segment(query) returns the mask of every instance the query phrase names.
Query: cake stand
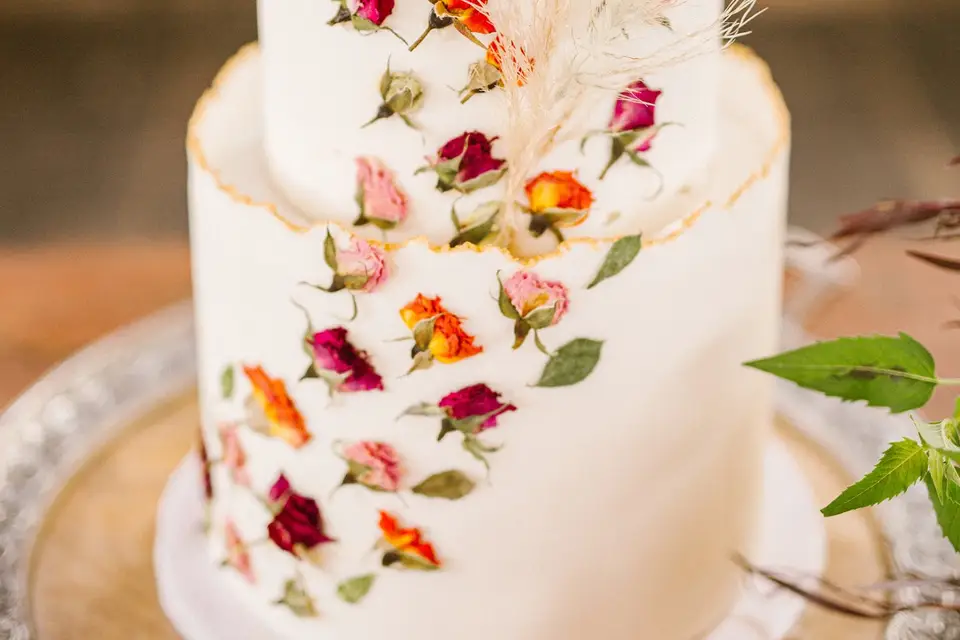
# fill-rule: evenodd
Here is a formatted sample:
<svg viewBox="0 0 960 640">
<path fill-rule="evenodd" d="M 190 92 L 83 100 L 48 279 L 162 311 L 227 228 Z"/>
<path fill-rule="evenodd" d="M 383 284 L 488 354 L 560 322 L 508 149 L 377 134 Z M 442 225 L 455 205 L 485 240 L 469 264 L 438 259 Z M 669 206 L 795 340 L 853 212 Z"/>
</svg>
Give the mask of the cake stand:
<svg viewBox="0 0 960 640">
<path fill-rule="evenodd" d="M 203 507 L 199 479 L 201 472 L 199 459 L 192 453 L 171 477 L 160 501 L 155 550 L 155 562 L 161 603 L 170 620 L 184 637 L 193 640 L 231 640 L 242 637 L 270 640 L 279 639 L 243 606 L 246 594 L 241 592 L 235 575 L 220 568 L 210 555 L 206 537 L 202 531 Z M 764 493 L 758 548 L 750 559 L 753 564 L 767 568 L 785 568 L 810 576 L 819 576 L 825 561 L 825 528 L 804 475 L 783 445 L 775 440 L 768 448 L 764 462 Z M 706 636 L 704 640 L 779 640 L 786 637 L 802 614 L 805 604 L 801 598 L 781 590 L 773 590 L 760 583 L 749 581 L 744 584 L 741 596 L 730 615 L 719 627 Z"/>
</svg>

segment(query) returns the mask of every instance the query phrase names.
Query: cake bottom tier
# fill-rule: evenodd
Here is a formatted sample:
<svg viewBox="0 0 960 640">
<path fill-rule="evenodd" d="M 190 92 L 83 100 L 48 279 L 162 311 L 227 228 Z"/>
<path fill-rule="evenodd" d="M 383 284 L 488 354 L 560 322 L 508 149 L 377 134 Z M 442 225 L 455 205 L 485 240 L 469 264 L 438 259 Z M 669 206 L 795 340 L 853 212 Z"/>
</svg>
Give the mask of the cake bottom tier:
<svg viewBox="0 0 960 640">
<path fill-rule="evenodd" d="M 723 153 L 713 164 L 708 186 L 677 198 L 678 221 L 645 238 L 639 256 L 617 274 L 591 287 L 616 238 L 574 241 L 539 260 L 520 262 L 496 249 L 442 250 L 420 241 L 373 246 L 385 256 L 388 271 L 373 293 L 356 292 L 356 317 L 349 292 L 327 293 L 301 283 L 330 284 L 333 276 L 324 252 L 328 236 L 337 250 L 355 241 L 348 228 L 305 221 L 269 183 L 261 145 L 260 69 L 257 48 L 248 48 L 231 63 L 198 108 L 190 132 L 190 202 L 202 420 L 209 459 L 211 562 L 225 561 L 245 604 L 281 637 L 317 640 L 693 640 L 722 619 L 736 597 L 741 577 L 732 559 L 752 546 L 759 502 L 762 452 L 773 414 L 771 382 L 740 363 L 772 352 L 777 342 L 789 138 L 787 113 L 763 65 L 741 48 L 723 59 Z M 586 337 L 593 344 L 590 375 L 567 387 L 543 383 L 548 357 L 534 346 L 534 335 L 515 350 L 515 323 L 498 303 L 498 281 L 521 273 L 563 289 L 564 316 L 538 333 L 550 352 Z M 431 367 L 412 372 L 412 327 L 400 313 L 420 294 L 441 298 L 458 331 L 430 328 Z M 444 429 L 440 399 L 479 383 L 499 393 L 504 412 L 474 428 Z M 326 330 L 339 330 L 336 357 L 356 360 L 341 339 L 357 347 L 377 376 L 332 394 L 319 375 L 337 358 L 312 346 Z M 350 444 L 388 445 L 390 453 L 348 465 Z M 554 384 L 584 369 L 583 359 L 555 373 Z M 423 482 L 454 471 L 456 488 Z M 422 403 L 419 415 L 396 417 Z"/>
</svg>

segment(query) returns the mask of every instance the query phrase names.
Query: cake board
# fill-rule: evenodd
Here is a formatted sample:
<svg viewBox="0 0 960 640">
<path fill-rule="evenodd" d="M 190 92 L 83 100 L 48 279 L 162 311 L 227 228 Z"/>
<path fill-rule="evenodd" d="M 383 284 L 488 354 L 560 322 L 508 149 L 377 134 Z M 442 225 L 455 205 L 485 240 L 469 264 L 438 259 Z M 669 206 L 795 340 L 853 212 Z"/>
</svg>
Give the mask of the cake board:
<svg viewBox="0 0 960 640">
<path fill-rule="evenodd" d="M 160 500 L 154 557 L 161 605 L 168 617 L 184 638 L 192 640 L 231 640 L 242 637 L 280 639 L 266 627 L 261 618 L 250 612 L 234 573 L 222 570 L 210 557 L 208 541 L 203 532 L 203 500 L 198 479 L 201 475 L 200 458 L 193 454 L 185 458 L 171 477 Z M 810 576 L 821 576 L 826 559 L 826 532 L 808 481 L 784 444 L 774 439 L 768 446 L 764 461 L 764 488 L 757 548 L 750 558 L 753 564 L 767 568 L 785 568 Z M 772 590 L 752 581 L 745 581 L 739 600 L 727 618 L 703 640 L 779 640 L 787 637 L 800 618 L 806 605 L 800 597 L 783 591 Z"/>
</svg>

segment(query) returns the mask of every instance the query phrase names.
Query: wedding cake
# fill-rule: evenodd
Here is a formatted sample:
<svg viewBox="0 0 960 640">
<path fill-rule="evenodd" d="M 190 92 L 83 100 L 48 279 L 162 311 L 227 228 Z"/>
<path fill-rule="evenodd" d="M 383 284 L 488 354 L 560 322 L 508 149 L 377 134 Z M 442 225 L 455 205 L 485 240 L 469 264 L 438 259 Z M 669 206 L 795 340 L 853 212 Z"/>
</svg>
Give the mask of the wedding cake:
<svg viewBox="0 0 960 640">
<path fill-rule="evenodd" d="M 745 48 L 727 45 L 753 3 L 724 10 L 722 0 L 354 0 L 259 0 L 260 44 L 247 46 L 229 62 L 199 104 L 189 130 L 189 189 L 210 563 L 222 563 L 223 587 L 279 637 L 324 640 L 687 640 L 707 634 L 728 613 L 742 581 L 733 556 L 752 549 L 762 482 L 761 461 L 773 415 L 771 382 L 740 363 L 772 352 L 777 344 L 790 119 L 765 66 Z"/>
</svg>

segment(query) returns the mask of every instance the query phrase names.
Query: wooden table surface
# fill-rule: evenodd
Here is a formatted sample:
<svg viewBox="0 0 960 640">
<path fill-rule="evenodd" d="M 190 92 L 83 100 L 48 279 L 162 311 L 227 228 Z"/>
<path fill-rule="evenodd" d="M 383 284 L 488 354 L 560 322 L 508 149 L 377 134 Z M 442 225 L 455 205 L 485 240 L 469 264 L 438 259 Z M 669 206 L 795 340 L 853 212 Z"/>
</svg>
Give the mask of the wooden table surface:
<svg viewBox="0 0 960 640">
<path fill-rule="evenodd" d="M 189 254 L 185 242 L 126 242 L 113 244 L 68 244 L 27 249 L 0 249 L 0 299 L 5 303 L 0 325 L 0 405 L 4 405 L 52 365 L 99 336 L 190 294 Z M 945 321 L 960 317 L 952 292 L 960 290 L 960 278 L 910 260 L 902 252 L 910 243 L 890 238 L 870 243 L 856 255 L 862 270 L 862 282 L 818 311 L 807 329 L 826 338 L 846 334 L 909 332 L 934 351 L 942 375 L 960 376 L 960 350 L 956 346 L 960 335 L 943 329 Z M 830 578 L 844 584 L 861 584 L 882 578 L 885 560 L 870 513 L 853 513 L 828 521 Z M 882 626 L 819 611 L 807 619 L 796 638 L 822 640 L 879 640 Z M 803 467 L 808 471 L 820 500 L 850 480 L 813 445 L 799 443 L 794 448 Z M 57 571 L 43 573 L 54 581 L 48 584 L 50 593 L 70 593 L 63 565 Z M 942 415 L 952 407 L 952 397 L 938 394 L 929 408 L 930 415 Z M 177 442 L 174 453 L 159 465 L 157 488 L 183 445 Z M 158 625 L 164 624 L 149 607 L 145 614 Z M 103 500 L 114 500 L 113 492 L 93 492 Z M 80 610 L 71 628 L 90 617 Z M 135 438 L 148 442 L 153 431 L 147 430 Z M 137 547 L 149 548 L 147 531 Z M 150 556 L 131 550 L 138 562 Z M 72 635 L 52 633 L 50 638 L 68 638 Z M 58 597 L 46 600 L 55 604 L 63 599 Z M 168 637 L 158 630 L 156 637 Z"/>
</svg>

